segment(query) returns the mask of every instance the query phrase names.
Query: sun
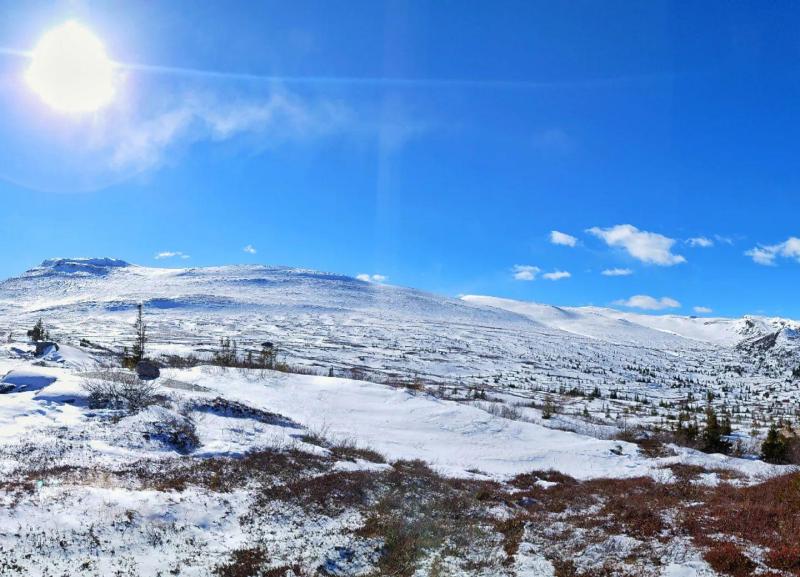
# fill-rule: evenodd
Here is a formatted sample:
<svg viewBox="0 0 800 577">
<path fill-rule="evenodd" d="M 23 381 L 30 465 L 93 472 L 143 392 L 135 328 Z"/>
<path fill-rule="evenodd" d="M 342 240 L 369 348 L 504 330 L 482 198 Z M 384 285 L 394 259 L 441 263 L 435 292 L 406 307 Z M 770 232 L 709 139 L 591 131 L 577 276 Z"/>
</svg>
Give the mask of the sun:
<svg viewBox="0 0 800 577">
<path fill-rule="evenodd" d="M 46 104 L 59 111 L 71 113 L 79 113 L 95 111 L 109 103 L 114 98 L 116 73 L 115 65 L 108 57 L 102 42 L 90 29 L 75 21 L 68 21 L 44 34 L 32 52 L 30 65 L 24 75 L 28 84 L 41 98 Z"/>
</svg>

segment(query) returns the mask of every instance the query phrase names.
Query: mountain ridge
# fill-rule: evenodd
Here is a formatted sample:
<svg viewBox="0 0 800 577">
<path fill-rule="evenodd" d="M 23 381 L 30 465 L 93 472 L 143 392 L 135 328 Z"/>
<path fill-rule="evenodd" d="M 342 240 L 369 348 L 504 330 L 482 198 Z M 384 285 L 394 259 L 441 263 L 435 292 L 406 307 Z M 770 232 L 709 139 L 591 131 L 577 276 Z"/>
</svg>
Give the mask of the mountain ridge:
<svg viewBox="0 0 800 577">
<path fill-rule="evenodd" d="M 379 373 L 383 377 L 420 375 L 435 381 L 483 383 L 488 379 L 530 379 L 532 365 L 552 374 L 572 374 L 589 359 L 601 370 L 629 371 L 624 367 L 645 366 L 662 370 L 680 359 L 685 366 L 675 369 L 690 376 L 701 365 L 750 366 L 752 371 L 789 372 L 797 356 L 799 323 L 791 320 L 749 316 L 738 319 L 684 317 L 676 315 L 644 315 L 600 307 L 562 307 L 483 296 L 451 297 L 400 286 L 364 281 L 346 275 L 285 266 L 243 265 L 169 268 L 139 266 L 117 258 L 52 258 L 20 275 L 0 282 L 0 332 L 26 332 L 40 317 L 62 338 L 75 342 L 83 339 L 117 352 L 129 344 L 135 306 L 143 302 L 155 353 L 211 355 L 222 338 L 232 338 L 253 349 L 266 340 L 278 344 L 287 359 L 321 372 L 333 367 Z M 770 337 L 786 328 L 786 334 Z"/>
</svg>

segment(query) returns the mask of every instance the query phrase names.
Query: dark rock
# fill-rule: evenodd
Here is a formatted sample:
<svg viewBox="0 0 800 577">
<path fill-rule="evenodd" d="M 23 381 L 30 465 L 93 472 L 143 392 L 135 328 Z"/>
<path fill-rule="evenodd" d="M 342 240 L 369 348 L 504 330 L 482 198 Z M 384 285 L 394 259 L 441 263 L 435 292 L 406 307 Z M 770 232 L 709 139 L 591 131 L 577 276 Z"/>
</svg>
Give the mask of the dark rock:
<svg viewBox="0 0 800 577">
<path fill-rule="evenodd" d="M 58 351 L 59 347 L 57 343 L 49 341 L 36 341 L 35 344 L 36 349 L 35 352 L 35 356 L 39 357 L 43 356 L 52 350 Z"/>
<path fill-rule="evenodd" d="M 138 377 L 143 380 L 153 380 L 160 377 L 160 370 L 158 365 L 152 361 L 147 360 L 143 360 L 138 362 L 135 369 Z"/>
</svg>

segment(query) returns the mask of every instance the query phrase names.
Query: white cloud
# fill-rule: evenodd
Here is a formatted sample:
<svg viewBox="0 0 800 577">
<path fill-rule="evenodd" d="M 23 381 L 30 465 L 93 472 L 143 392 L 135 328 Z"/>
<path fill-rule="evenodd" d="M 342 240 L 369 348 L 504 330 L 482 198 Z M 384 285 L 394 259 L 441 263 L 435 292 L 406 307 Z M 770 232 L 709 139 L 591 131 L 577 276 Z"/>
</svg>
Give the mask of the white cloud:
<svg viewBox="0 0 800 577">
<path fill-rule="evenodd" d="M 791 258 L 800 262 L 800 238 L 794 237 L 790 237 L 786 241 L 772 245 L 760 245 L 745 252 L 745 255 L 750 257 L 758 264 L 769 266 L 775 265 L 777 257 Z"/>
<path fill-rule="evenodd" d="M 636 308 L 646 310 L 661 310 L 669 308 L 678 308 L 682 305 L 674 299 L 667 297 L 656 298 L 651 296 L 643 295 L 636 295 L 627 299 L 617 300 L 613 304 L 632 308 Z"/>
<path fill-rule="evenodd" d="M 572 247 L 575 247 L 578 239 L 575 237 L 565 233 L 553 230 L 550 234 L 550 242 L 553 244 Z"/>
<path fill-rule="evenodd" d="M 702 306 L 696 306 L 694 307 L 693 308 L 694 312 L 700 314 L 708 314 L 713 312 L 714 311 L 710 308 Z"/>
<path fill-rule="evenodd" d="M 371 274 L 361 273 L 356 276 L 356 279 L 366 282 L 370 282 L 381 283 L 385 282 L 388 278 L 387 276 L 379 274 Z"/>
<path fill-rule="evenodd" d="M 624 276 L 628 276 L 633 274 L 633 270 L 626 268 L 614 268 L 610 269 L 606 269 L 601 272 L 602 275 L 612 277 Z"/>
<path fill-rule="evenodd" d="M 563 153 L 570 152 L 573 148 L 574 144 L 573 140 L 567 132 L 560 128 L 550 128 L 534 134 L 533 141 L 534 145 L 540 150 L 544 152 Z"/>
<path fill-rule="evenodd" d="M 257 250 L 253 245 L 249 244 L 243 248 L 243 252 L 250 254 L 256 254 Z"/>
<path fill-rule="evenodd" d="M 514 265 L 513 270 L 512 268 L 514 279 L 524 281 L 533 281 L 541 270 L 538 267 L 529 265 Z"/>
<path fill-rule="evenodd" d="M 562 271 L 556 270 L 556 271 L 545 273 L 541 276 L 545 279 L 554 281 L 572 277 L 571 276 L 571 273 L 567 271 Z"/>
<path fill-rule="evenodd" d="M 299 140 L 322 135 L 347 126 L 348 113 L 342 106 L 328 101 L 304 99 L 283 89 L 277 89 L 262 97 L 245 99 L 217 94 L 183 93 L 175 101 L 143 114 L 120 116 L 96 129 L 91 140 L 92 146 L 101 151 L 107 151 L 111 168 L 118 171 L 144 171 L 157 168 L 164 164 L 177 146 L 202 141 L 224 142 L 246 134 L 255 135 L 260 146 L 283 140 Z"/>
<path fill-rule="evenodd" d="M 174 258 L 189 259 L 190 255 L 184 253 L 179 251 L 163 251 L 158 253 L 153 257 L 157 260 L 161 260 L 163 259 Z"/>
<path fill-rule="evenodd" d="M 671 250 L 676 241 L 671 238 L 655 233 L 640 230 L 629 223 L 608 228 L 593 227 L 586 231 L 596 236 L 606 242 L 609 246 L 623 248 L 633 257 L 643 262 L 664 266 L 670 266 L 687 261 L 683 256 L 672 253 Z"/>
<path fill-rule="evenodd" d="M 709 248 L 714 246 L 714 241 L 706 237 L 694 237 L 689 239 L 685 242 L 691 247 L 696 248 Z"/>
</svg>

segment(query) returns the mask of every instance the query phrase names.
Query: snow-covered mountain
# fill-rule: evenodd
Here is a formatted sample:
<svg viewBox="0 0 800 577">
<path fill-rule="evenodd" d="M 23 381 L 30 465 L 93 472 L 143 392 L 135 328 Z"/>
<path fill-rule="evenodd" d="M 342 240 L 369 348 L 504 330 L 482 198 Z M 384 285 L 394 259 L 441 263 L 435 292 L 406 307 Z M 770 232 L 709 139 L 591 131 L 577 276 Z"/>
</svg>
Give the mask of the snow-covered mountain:
<svg viewBox="0 0 800 577">
<path fill-rule="evenodd" d="M 577 334 L 611 342 L 636 343 L 656 343 L 662 339 L 665 344 L 671 343 L 675 337 L 717 345 L 734 346 L 756 339 L 783 332 L 788 340 L 794 339 L 800 327 L 800 322 L 776 317 L 717 318 L 674 315 L 650 315 L 625 312 L 603 307 L 561 307 L 487 296 L 467 295 L 461 298 L 466 302 L 499 308 L 524 315 L 542 324 Z"/>
<path fill-rule="evenodd" d="M 385 375 L 420 375 L 434 380 L 482 383 L 501 378 L 513 381 L 529 379 L 533 370 L 565 375 L 575 371 L 633 366 L 692 375 L 700 365 L 743 365 L 752 373 L 766 366 L 778 376 L 793 369 L 800 324 L 786 319 L 750 317 L 734 319 L 644 315 L 597 307 L 560 307 L 481 296 L 468 296 L 456 299 L 412 289 L 361 281 L 348 276 L 294 268 L 251 265 L 176 269 L 142 267 L 111 258 L 65 258 L 48 260 L 20 276 L 0 283 L 0 330 L 19 334 L 41 317 L 62 339 L 78 343 L 81 339 L 117 351 L 132 338 L 130 327 L 137 302 L 144 303 L 153 349 L 163 353 L 209 353 L 223 336 L 234 338 L 246 349 L 267 340 L 275 343 L 288 360 L 325 370 L 353 368 Z"/>
</svg>

